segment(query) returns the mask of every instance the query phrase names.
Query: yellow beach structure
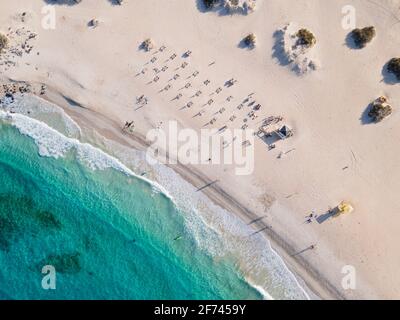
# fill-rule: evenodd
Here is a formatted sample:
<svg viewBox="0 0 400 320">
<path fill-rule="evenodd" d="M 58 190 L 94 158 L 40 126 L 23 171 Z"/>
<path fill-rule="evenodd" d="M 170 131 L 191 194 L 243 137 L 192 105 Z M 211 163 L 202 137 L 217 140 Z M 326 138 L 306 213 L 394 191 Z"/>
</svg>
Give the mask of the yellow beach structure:
<svg viewBox="0 0 400 320">
<path fill-rule="evenodd" d="M 352 205 L 349 202 L 343 201 L 337 206 L 337 214 L 336 212 L 335 216 L 341 216 L 339 215 L 350 213 L 354 211 L 354 209 Z"/>
</svg>

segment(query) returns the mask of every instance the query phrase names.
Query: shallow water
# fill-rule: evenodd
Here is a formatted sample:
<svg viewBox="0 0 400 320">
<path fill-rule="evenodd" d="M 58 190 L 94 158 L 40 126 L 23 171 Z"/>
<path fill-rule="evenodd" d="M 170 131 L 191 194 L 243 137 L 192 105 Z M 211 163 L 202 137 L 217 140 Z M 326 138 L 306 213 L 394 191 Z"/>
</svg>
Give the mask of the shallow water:
<svg viewBox="0 0 400 320">
<path fill-rule="evenodd" d="M 167 192 L 161 192 L 153 185 L 134 175 L 122 162 L 91 146 L 75 139 L 80 133 L 69 123 L 71 135 L 63 131 L 60 123 L 56 124 L 57 132 L 45 124 L 19 114 L 12 115 L 12 126 L 0 110 L 0 160 L 0 299 L 256 299 L 273 297 L 279 299 L 307 298 L 305 293 L 263 237 L 248 238 L 249 230 L 230 214 L 211 204 L 201 204 L 202 209 L 196 208 L 198 199 L 191 199 L 183 190 L 191 190 L 186 185 L 177 183 L 177 178 L 162 165 L 153 169 L 163 173 L 157 178 Z M 43 276 L 41 272 L 43 265 L 53 265 L 56 270 L 56 290 L 45 290 L 40 286 Z"/>
</svg>

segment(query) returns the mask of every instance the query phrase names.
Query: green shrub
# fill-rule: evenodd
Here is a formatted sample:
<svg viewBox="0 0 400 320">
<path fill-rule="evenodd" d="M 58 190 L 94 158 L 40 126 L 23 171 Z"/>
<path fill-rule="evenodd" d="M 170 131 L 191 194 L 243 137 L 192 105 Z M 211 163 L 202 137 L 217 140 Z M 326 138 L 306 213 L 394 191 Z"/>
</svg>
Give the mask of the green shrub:
<svg viewBox="0 0 400 320">
<path fill-rule="evenodd" d="M 149 39 L 144 40 L 141 45 L 141 48 L 145 50 L 145 51 L 149 51 L 153 49 L 154 48 L 154 44 L 153 40 L 149 38 Z"/>
<path fill-rule="evenodd" d="M 383 103 L 375 102 L 376 103 L 373 103 L 370 112 L 369 110 L 368 116 L 373 119 L 374 122 L 379 122 L 390 115 L 391 115 L 392 111 L 392 107 L 389 105 L 385 103 Z"/>
<path fill-rule="evenodd" d="M 8 38 L 4 35 L 0 33 L 0 53 L 7 47 L 8 43 Z"/>
<path fill-rule="evenodd" d="M 390 60 L 387 67 L 388 72 L 393 73 L 400 82 L 400 58 L 394 58 Z"/>
<path fill-rule="evenodd" d="M 356 46 L 360 48 L 364 48 L 365 47 L 367 43 L 371 42 L 372 40 L 376 35 L 376 31 L 374 27 L 370 26 L 371 27 L 367 27 L 360 29 L 356 29 L 352 31 L 352 36 Z"/>
<path fill-rule="evenodd" d="M 248 35 L 243 39 L 244 44 L 249 47 L 255 47 L 256 43 L 256 38 L 255 34 L 252 33 Z"/>
<path fill-rule="evenodd" d="M 205 6 L 207 9 L 211 9 L 217 4 L 219 0 L 203 0 L 203 2 Z"/>
<path fill-rule="evenodd" d="M 303 45 L 309 48 L 315 45 L 316 43 L 316 39 L 313 33 L 306 29 L 301 29 L 297 32 L 296 36 L 298 37 L 298 43 L 301 45 Z"/>
</svg>

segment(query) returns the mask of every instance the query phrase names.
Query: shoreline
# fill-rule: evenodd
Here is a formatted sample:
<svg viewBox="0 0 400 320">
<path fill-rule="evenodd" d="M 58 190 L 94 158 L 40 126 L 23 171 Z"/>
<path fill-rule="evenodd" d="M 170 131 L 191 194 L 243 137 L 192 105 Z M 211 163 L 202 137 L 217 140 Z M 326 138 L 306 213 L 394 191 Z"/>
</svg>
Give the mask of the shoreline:
<svg viewBox="0 0 400 320">
<path fill-rule="evenodd" d="M 251 225 L 255 232 L 262 230 L 262 233 L 270 243 L 272 248 L 278 255 L 296 278 L 301 287 L 303 281 L 307 287 L 302 289 L 304 289 L 311 298 L 314 295 L 321 299 L 345 299 L 343 295 L 326 279 L 301 255 L 293 256 L 296 251 L 286 240 L 260 219 L 258 215 L 253 212 L 216 184 L 215 184 L 202 191 L 213 203 L 236 215 L 243 223 L 247 224 L 251 221 L 258 220 Z M 149 145 L 145 138 L 136 132 L 130 134 L 124 133 L 117 123 L 101 114 L 87 108 L 81 107 L 75 112 L 66 104 L 61 104 L 59 99 L 54 100 L 43 97 L 39 97 L 59 106 L 75 121 L 82 127 L 93 129 L 104 138 L 114 141 L 128 147 L 132 147 L 140 151 L 144 151 Z M 197 188 L 206 185 L 210 180 L 206 175 L 192 166 L 182 165 L 179 161 L 177 165 L 165 165 L 170 168 L 190 184 Z M 102 123 L 107 123 L 112 131 L 101 128 L 96 120 L 101 119 Z M 55 93 L 61 97 L 64 97 L 61 93 Z"/>
</svg>

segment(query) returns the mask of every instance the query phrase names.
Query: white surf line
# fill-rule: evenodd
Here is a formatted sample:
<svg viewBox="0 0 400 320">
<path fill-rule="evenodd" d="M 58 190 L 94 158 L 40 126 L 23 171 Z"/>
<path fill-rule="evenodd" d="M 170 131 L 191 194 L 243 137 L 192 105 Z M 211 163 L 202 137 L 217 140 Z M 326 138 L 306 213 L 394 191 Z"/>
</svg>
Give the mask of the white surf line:
<svg viewBox="0 0 400 320">
<path fill-rule="evenodd" d="M 18 113 L 11 113 L 0 110 L 0 119 L 10 122 L 10 124 L 18 129 L 20 133 L 33 139 L 38 147 L 40 156 L 57 158 L 62 157 L 71 149 L 75 149 L 81 157 L 81 161 L 85 161 L 84 155 L 88 157 L 92 156 L 96 153 L 101 156 L 110 161 L 110 162 L 99 164 L 92 166 L 88 162 L 87 165 L 94 170 L 103 170 L 107 168 L 112 168 L 121 172 L 129 176 L 132 176 L 146 182 L 170 199 L 175 205 L 179 207 L 179 203 L 163 186 L 156 182 L 135 173 L 116 158 L 99 149 L 88 143 L 82 143 L 77 139 L 67 137 L 43 122 Z M 284 266 L 285 270 L 308 300 L 311 299 L 305 290 L 300 284 L 294 274 L 289 270 L 284 261 L 272 247 L 268 239 L 264 238 L 268 244 L 271 251 L 278 259 L 280 264 Z M 259 292 L 265 298 L 269 300 L 275 300 L 262 286 L 256 285 L 245 279 L 249 284 Z M 57 143 L 61 149 L 52 153 L 48 151 L 53 147 L 45 144 Z M 206 223 L 200 215 L 201 221 L 211 229 L 215 229 Z M 46 140 L 46 136 L 54 140 Z M 45 150 L 40 148 L 45 146 Z M 62 145 L 59 144 L 62 140 Z"/>
<path fill-rule="evenodd" d="M 175 203 L 174 199 L 165 188 L 156 182 L 135 173 L 116 158 L 95 147 L 88 143 L 83 143 L 76 139 L 67 137 L 49 126 L 45 123 L 21 114 L 7 112 L 0 110 L 0 119 L 10 121 L 10 124 L 18 129 L 20 133 L 33 139 L 38 147 L 40 155 L 54 158 L 63 157 L 66 152 L 74 148 L 80 156 L 96 153 L 108 161 L 100 165 L 95 163 L 95 167 L 88 164 L 93 170 L 103 170 L 107 168 L 113 168 L 127 175 L 133 176 L 147 183 L 169 198 Z M 57 151 L 51 150 L 51 146 L 45 144 L 54 143 L 56 142 L 49 140 L 47 142 L 42 138 L 48 138 L 49 136 L 53 136 L 61 149 Z M 81 160 L 86 161 L 83 157 Z M 62 140 L 62 146 L 60 143 Z M 45 150 L 40 148 L 45 148 Z"/>
</svg>

